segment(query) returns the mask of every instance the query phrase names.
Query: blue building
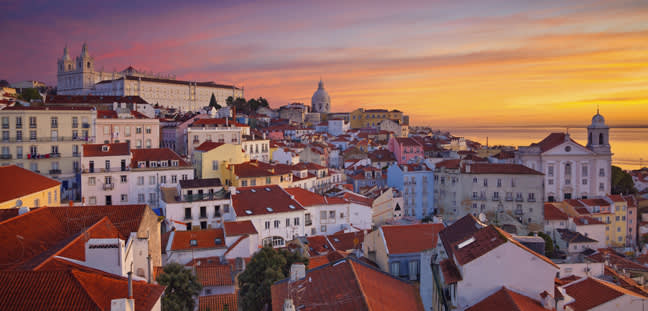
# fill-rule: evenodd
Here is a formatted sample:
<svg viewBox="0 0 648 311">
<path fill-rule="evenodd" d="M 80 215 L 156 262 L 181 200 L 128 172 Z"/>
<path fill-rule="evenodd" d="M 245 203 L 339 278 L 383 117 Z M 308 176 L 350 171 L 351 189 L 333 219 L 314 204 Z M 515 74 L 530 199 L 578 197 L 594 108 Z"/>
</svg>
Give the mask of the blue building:
<svg viewBox="0 0 648 311">
<path fill-rule="evenodd" d="M 434 199 L 434 171 L 424 163 L 414 164 L 403 164 L 399 165 L 394 163 L 387 168 L 387 186 L 398 189 L 403 195 L 403 204 L 404 216 L 413 216 L 419 219 L 435 214 Z"/>
</svg>

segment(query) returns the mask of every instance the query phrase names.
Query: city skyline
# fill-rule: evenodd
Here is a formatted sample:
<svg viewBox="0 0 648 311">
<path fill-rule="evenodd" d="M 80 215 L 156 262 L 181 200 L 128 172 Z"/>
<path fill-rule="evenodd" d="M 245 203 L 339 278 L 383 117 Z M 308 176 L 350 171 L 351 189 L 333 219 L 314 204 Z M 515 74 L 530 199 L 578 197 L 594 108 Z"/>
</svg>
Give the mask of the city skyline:
<svg viewBox="0 0 648 311">
<path fill-rule="evenodd" d="M 173 73 L 180 79 L 229 83 L 244 86 L 246 97 L 266 97 L 274 107 L 294 102 L 308 103 L 321 75 L 330 95 L 332 111 L 349 111 L 358 107 L 370 108 L 389 107 L 405 111 L 412 117 L 413 125 L 430 125 L 435 127 L 548 125 L 559 126 L 583 126 L 599 105 L 610 126 L 639 126 L 645 123 L 641 116 L 648 115 L 648 91 L 644 88 L 648 72 L 647 42 L 648 26 L 640 22 L 648 17 L 647 4 L 636 1 L 593 1 L 537 3 L 528 1 L 511 4 L 502 1 L 451 3 L 445 1 L 372 5 L 340 2 L 282 3 L 229 2 L 184 4 L 180 7 L 157 3 L 135 3 L 120 2 L 108 4 L 71 3 L 67 4 L 8 2 L 7 14 L 1 23 L 11 45 L 2 45 L 4 79 L 14 82 L 31 79 L 56 85 L 56 61 L 67 43 L 72 57 L 79 54 L 82 42 L 87 42 L 97 68 L 121 70 L 129 65 L 149 71 Z"/>
</svg>

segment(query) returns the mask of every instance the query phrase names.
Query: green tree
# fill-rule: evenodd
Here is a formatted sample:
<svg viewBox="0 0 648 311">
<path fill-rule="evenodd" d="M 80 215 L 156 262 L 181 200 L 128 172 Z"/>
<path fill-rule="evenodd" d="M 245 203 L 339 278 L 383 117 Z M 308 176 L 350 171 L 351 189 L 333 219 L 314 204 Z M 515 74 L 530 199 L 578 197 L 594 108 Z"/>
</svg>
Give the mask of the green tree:
<svg viewBox="0 0 648 311">
<path fill-rule="evenodd" d="M 177 263 L 172 263 L 165 266 L 162 273 L 156 278 L 158 283 L 167 287 L 162 298 L 162 309 L 166 311 L 194 311 L 195 299 L 199 294 L 202 288 L 196 277 L 191 270 L 187 269 L 182 265 Z"/>
<path fill-rule="evenodd" d="M 244 272 L 239 275 L 239 294 L 241 298 L 241 305 L 243 310 L 261 310 L 266 306 L 271 307 L 271 287 L 273 283 L 289 276 L 290 266 L 294 263 L 300 262 L 307 264 L 309 260 L 299 254 L 284 250 L 276 250 L 271 247 L 264 247 L 252 257 Z"/>
<path fill-rule="evenodd" d="M 234 101 L 234 98 L 231 96 L 229 96 L 226 100 L 226 105 L 228 106 L 232 106 Z"/>
<path fill-rule="evenodd" d="M 221 107 L 217 102 L 214 94 L 212 93 L 209 105 L 209 107 L 215 107 L 216 109 L 220 109 Z"/>
<path fill-rule="evenodd" d="M 39 92 L 36 88 L 25 88 L 20 95 L 21 98 L 26 101 L 37 100 L 42 100 L 42 98 Z"/>
<path fill-rule="evenodd" d="M 553 241 L 550 236 L 543 232 L 537 232 L 537 235 L 545 240 L 545 256 L 549 257 L 549 258 L 553 257 L 554 253 L 554 245 Z M 529 236 L 533 236 L 533 233 L 529 233 Z"/>
<path fill-rule="evenodd" d="M 637 191 L 634 185 L 634 182 L 631 175 L 624 171 L 620 167 L 612 166 L 611 183 L 611 188 L 612 186 L 611 192 L 614 194 L 635 194 Z"/>
</svg>

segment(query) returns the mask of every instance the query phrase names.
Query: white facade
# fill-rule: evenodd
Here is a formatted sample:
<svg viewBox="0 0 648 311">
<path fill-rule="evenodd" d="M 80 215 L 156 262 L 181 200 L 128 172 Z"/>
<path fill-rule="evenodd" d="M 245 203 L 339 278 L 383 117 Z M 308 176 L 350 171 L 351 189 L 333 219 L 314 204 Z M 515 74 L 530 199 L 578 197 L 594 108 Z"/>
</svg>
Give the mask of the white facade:
<svg viewBox="0 0 648 311">
<path fill-rule="evenodd" d="M 299 236 L 304 236 L 304 210 L 298 210 L 291 212 L 285 212 L 251 216 L 237 216 L 236 221 L 250 220 L 252 222 L 258 233 L 258 239 L 263 246 L 267 245 L 277 247 L 283 247 L 287 241 L 289 241 Z M 272 240 L 276 237 L 280 237 L 284 240 L 282 241 L 278 239 Z M 298 219 L 299 225 L 295 225 L 295 220 Z"/>
<path fill-rule="evenodd" d="M 300 161 L 299 155 L 299 151 L 294 150 L 287 148 L 277 148 L 272 154 L 272 161 L 283 164 L 291 165 L 298 164 Z"/>
<path fill-rule="evenodd" d="M 371 207 L 353 203 L 344 203 L 340 204 L 335 204 L 317 205 L 305 207 L 306 211 L 305 216 L 306 235 L 331 235 L 339 231 L 346 230 L 367 230 L 371 229 Z"/>
<path fill-rule="evenodd" d="M 186 141 L 188 155 L 193 154 L 194 149 L 204 142 L 206 141 L 221 142 L 231 144 L 240 144 L 241 142 L 242 135 L 244 135 L 244 128 L 238 127 L 190 127 L 186 129 L 186 133 L 187 143 Z"/>
<path fill-rule="evenodd" d="M 254 160 L 261 161 L 266 163 L 270 161 L 269 146 L 269 140 L 263 139 L 257 140 L 245 140 L 241 142 L 242 148 L 245 153 L 249 155 L 250 160 Z"/>
<path fill-rule="evenodd" d="M 330 97 L 324 87 L 322 80 L 320 78 L 317 91 L 313 95 L 311 101 L 311 106 L 312 112 L 321 113 L 328 113 L 330 110 Z M 318 123 L 317 121 L 312 123 Z"/>
<path fill-rule="evenodd" d="M 332 135 L 335 136 L 341 135 L 347 132 L 350 128 L 350 123 L 342 119 L 329 119 L 328 122 L 327 132 Z"/>
</svg>

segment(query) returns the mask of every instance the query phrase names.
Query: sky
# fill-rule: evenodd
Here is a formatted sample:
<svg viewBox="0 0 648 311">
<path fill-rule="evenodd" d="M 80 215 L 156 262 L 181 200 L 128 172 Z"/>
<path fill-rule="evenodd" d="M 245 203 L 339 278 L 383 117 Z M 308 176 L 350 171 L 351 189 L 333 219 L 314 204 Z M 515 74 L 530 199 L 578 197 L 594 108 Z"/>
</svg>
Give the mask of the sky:
<svg viewBox="0 0 648 311">
<path fill-rule="evenodd" d="M 244 87 L 246 97 L 266 97 L 274 108 L 293 102 L 309 103 L 321 76 L 330 95 L 332 111 L 350 111 L 359 107 L 399 109 L 410 115 L 412 125 L 428 125 L 438 128 L 488 126 L 586 126 L 598 107 L 610 126 L 648 126 L 648 1 L 515 0 L 391 1 L 306 1 L 168 1 L 48 1 L 4 0 L 0 21 L 2 43 L 0 47 L 0 78 L 15 82 L 26 80 L 40 80 L 52 85 L 56 84 L 56 63 L 67 43 L 72 57 L 80 54 L 82 42 L 87 42 L 96 69 L 121 70 L 129 66 L 149 71 L 174 74 L 180 79 L 233 84 Z"/>
</svg>

